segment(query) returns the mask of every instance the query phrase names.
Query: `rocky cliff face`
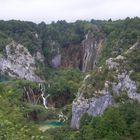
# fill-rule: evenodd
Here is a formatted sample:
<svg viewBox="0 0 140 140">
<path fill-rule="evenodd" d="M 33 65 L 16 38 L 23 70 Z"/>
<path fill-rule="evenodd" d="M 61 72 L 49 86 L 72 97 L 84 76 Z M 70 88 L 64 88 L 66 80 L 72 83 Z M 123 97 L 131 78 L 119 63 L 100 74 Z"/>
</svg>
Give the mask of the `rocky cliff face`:
<svg viewBox="0 0 140 140">
<path fill-rule="evenodd" d="M 83 90 L 87 90 L 88 86 L 88 84 L 87 84 L 91 77 L 91 75 L 87 75 L 84 80 L 83 83 L 78 92 L 77 97 L 73 102 L 72 107 L 72 113 L 71 128 L 76 129 L 80 128 L 79 127 L 81 117 L 86 113 L 89 115 L 93 116 L 102 115 L 106 108 L 107 109 L 110 105 L 111 107 L 114 103 L 114 101 L 111 95 L 110 96 L 110 92 L 104 88 L 101 92 L 100 90 L 100 96 L 98 97 L 99 96 L 94 96 L 94 94 L 97 95 L 94 93 L 93 92 L 93 97 L 91 98 L 85 98 L 83 94 L 84 94 L 85 91 Z"/>
<path fill-rule="evenodd" d="M 108 71 L 109 74 L 113 73 L 112 76 L 113 76 L 113 80 L 108 78 L 105 79 L 104 83 L 104 87 L 102 90 L 92 91 L 91 93 L 91 97 L 87 98 L 86 97 L 84 94 L 90 91 L 87 90 L 90 89 L 91 84 L 90 82 L 94 77 L 90 75 L 87 75 L 84 80 L 82 85 L 79 89 L 77 96 L 77 98 L 73 101 L 72 108 L 72 113 L 71 128 L 76 129 L 80 128 L 79 127 L 80 119 L 86 112 L 88 115 L 95 116 L 102 115 L 107 108 L 116 104 L 113 96 L 118 97 L 125 92 L 130 99 L 137 100 L 139 103 L 140 101 L 140 95 L 137 91 L 137 89 L 136 82 L 131 79 L 130 76 L 132 72 L 133 74 L 133 68 L 128 68 L 128 66 L 127 57 L 121 55 L 115 58 L 111 58 L 106 61 L 106 67 L 109 72 Z M 139 48 L 140 44 L 138 43 L 134 44 L 126 53 L 131 53 L 132 50 L 137 49 Z M 102 71 L 101 67 L 100 69 L 99 67 L 99 71 Z"/>
<path fill-rule="evenodd" d="M 83 53 L 82 69 L 83 73 L 84 72 L 93 70 L 98 62 L 98 59 L 103 47 L 103 43 L 104 39 L 103 40 L 102 36 L 97 36 L 91 32 L 87 32 L 89 33 L 86 36 L 85 41 L 84 39 L 82 43 Z"/>
<path fill-rule="evenodd" d="M 93 70 L 98 62 L 99 57 L 103 48 L 104 39 L 103 34 L 97 35 L 95 34 L 91 31 L 89 31 L 86 35 L 84 40 L 83 40 L 81 44 L 77 44 L 77 45 L 72 44 L 67 47 L 63 48 L 62 54 L 62 58 L 61 67 L 66 68 L 78 68 L 82 71 L 85 72 Z"/>
<path fill-rule="evenodd" d="M 76 68 L 82 70 L 82 65 L 83 51 L 82 46 L 81 44 L 77 44 L 77 45 L 72 44 L 70 45 L 69 46 L 64 48 L 62 54 L 62 62 L 61 67 L 64 68 Z"/>
<path fill-rule="evenodd" d="M 35 60 L 34 58 L 24 46 L 13 41 L 11 43 L 6 46 L 5 51 L 5 57 L 1 57 L 0 60 L 0 71 L 3 73 L 7 74 L 12 77 L 24 79 L 29 80 L 35 82 L 42 82 L 41 78 L 37 75 L 35 73 L 36 68 L 35 64 Z"/>
<path fill-rule="evenodd" d="M 50 65 L 54 68 L 77 68 L 84 72 L 90 71 L 93 70 L 96 64 L 101 53 L 103 46 L 104 40 L 103 33 L 99 34 L 99 30 L 94 32 L 93 31 L 89 31 L 86 35 L 84 40 L 79 44 L 71 44 L 68 46 L 62 48 L 58 42 L 57 41 L 49 40 L 47 44 L 48 44 L 47 48 L 46 49 L 46 58 L 44 58 L 43 53 L 38 51 L 33 56 L 29 53 L 28 49 L 23 46 L 23 45 L 15 43 L 14 41 L 7 45 L 5 49 L 5 56 L 7 57 L 1 57 L 0 60 L 0 68 L 1 72 L 6 73 L 10 76 L 13 77 L 29 80 L 33 81 L 38 82 L 42 81 L 39 76 L 38 77 L 36 73 L 35 75 L 36 67 L 36 60 L 40 62 L 40 63 L 44 63 L 44 59 L 46 63 Z"/>
</svg>

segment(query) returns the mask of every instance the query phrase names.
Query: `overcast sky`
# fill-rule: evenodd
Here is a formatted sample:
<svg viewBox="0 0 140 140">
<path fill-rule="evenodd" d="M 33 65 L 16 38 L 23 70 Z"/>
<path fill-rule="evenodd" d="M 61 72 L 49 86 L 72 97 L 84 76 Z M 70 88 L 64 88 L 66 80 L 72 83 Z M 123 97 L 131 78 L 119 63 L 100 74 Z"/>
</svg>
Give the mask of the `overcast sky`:
<svg viewBox="0 0 140 140">
<path fill-rule="evenodd" d="M 140 17 L 140 0 L 0 0 L 0 19 L 5 20 L 15 19 L 22 20 L 32 21 L 38 23 L 42 21 L 49 23 L 53 21 L 61 20 L 65 20 L 69 22 L 72 22 L 79 19 L 85 20 L 96 19 L 110 19 L 108 18 L 116 19 L 125 18 L 129 16 L 129 17 L 133 17 L 137 16 Z"/>
</svg>

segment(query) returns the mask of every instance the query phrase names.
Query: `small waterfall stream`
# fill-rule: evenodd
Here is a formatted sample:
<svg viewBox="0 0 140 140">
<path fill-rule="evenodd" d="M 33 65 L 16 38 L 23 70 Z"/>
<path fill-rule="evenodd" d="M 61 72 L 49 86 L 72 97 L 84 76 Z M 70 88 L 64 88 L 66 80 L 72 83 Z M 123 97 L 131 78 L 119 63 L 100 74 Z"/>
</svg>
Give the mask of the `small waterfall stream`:
<svg viewBox="0 0 140 140">
<path fill-rule="evenodd" d="M 42 93 L 41 95 L 43 102 L 44 107 L 47 109 L 48 109 L 48 103 L 47 98 L 51 95 L 49 94 L 45 97 L 44 98 L 45 90 L 45 86 L 44 86 L 41 84 L 39 84 L 39 87 Z"/>
<path fill-rule="evenodd" d="M 41 96 L 43 100 L 43 104 L 46 109 L 48 109 L 47 103 L 48 104 L 47 98 L 51 95 L 48 94 L 45 98 L 44 95 L 44 91 L 41 95 Z"/>
</svg>

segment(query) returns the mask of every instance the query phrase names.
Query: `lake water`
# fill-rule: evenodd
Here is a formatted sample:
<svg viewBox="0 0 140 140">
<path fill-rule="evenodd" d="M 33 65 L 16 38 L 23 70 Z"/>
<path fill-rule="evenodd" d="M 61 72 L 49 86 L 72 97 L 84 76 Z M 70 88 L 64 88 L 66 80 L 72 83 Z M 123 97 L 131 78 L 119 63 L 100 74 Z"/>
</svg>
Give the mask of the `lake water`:
<svg viewBox="0 0 140 140">
<path fill-rule="evenodd" d="M 63 122 L 53 121 L 51 122 L 45 122 L 39 126 L 39 128 L 41 131 L 45 131 L 51 128 L 54 128 L 64 126 L 64 123 Z"/>
<path fill-rule="evenodd" d="M 57 122 L 53 121 L 55 122 L 50 122 L 46 123 L 46 125 L 51 126 L 57 126 L 55 127 L 59 126 L 63 126 L 65 124 L 62 122 Z"/>
</svg>

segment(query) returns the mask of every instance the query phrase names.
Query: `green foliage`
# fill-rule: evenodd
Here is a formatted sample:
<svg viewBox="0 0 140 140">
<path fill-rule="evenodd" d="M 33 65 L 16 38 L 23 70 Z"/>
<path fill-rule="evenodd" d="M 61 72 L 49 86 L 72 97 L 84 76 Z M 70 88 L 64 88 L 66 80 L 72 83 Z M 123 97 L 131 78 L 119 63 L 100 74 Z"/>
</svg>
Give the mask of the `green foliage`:
<svg viewBox="0 0 140 140">
<path fill-rule="evenodd" d="M 140 64 L 139 66 L 140 60 L 140 54 L 139 56 L 140 52 L 139 45 L 138 48 L 133 50 L 131 50 L 133 51 L 127 54 L 126 55 L 127 61 L 128 69 L 131 69 L 129 70 L 133 69 L 133 71 L 131 75 L 130 76 L 132 79 L 133 80 L 136 82 L 137 88 L 137 92 L 140 93 Z"/>
<path fill-rule="evenodd" d="M 52 40 L 57 41 L 60 45 L 64 47 L 70 44 L 71 43 L 80 43 L 82 39 L 80 34 L 77 33 L 75 27 L 72 23 L 68 23 L 65 21 L 58 21 L 57 23 L 53 23 L 49 25 L 46 26 L 46 31 L 43 35 L 44 46 L 45 46 L 45 42 L 48 40 Z M 82 30 L 84 30 L 83 28 Z"/>
<path fill-rule="evenodd" d="M 140 112 L 139 110 L 140 106 L 138 103 L 132 102 L 126 102 L 125 104 L 121 104 L 121 106 L 119 107 L 114 107 L 110 108 L 106 111 L 102 117 L 93 117 L 89 116 L 86 114 L 81 118 L 80 125 L 80 129 L 77 131 L 73 131 L 70 129 L 66 127 L 65 127 L 58 129 L 54 129 L 47 131 L 50 133 L 49 134 L 53 135 L 54 140 L 100 140 L 131 140 L 129 139 L 135 140 L 139 140 L 140 136 Z"/>
<path fill-rule="evenodd" d="M 2 82 L 10 80 L 10 78 L 6 75 L 0 73 L 0 82 Z"/>
<path fill-rule="evenodd" d="M 48 77 L 47 84 L 48 85 L 47 90 L 46 88 L 48 94 L 50 94 L 53 99 L 53 100 L 60 97 L 61 98 L 62 96 L 62 100 L 64 96 L 64 101 L 68 102 L 67 103 L 72 101 L 75 97 L 75 93 L 76 93 L 80 85 L 80 83 L 83 79 L 83 75 L 84 76 L 79 70 L 69 69 L 67 70 L 63 70 L 55 71 L 53 74 L 53 78 L 50 74 L 50 77 Z M 63 104 L 63 101 L 60 102 Z"/>
<path fill-rule="evenodd" d="M 140 112 L 139 110 L 140 106 L 136 103 L 127 103 L 122 105 L 118 108 L 109 108 L 102 117 L 90 117 L 85 114 L 81 120 L 81 127 L 79 131 L 73 131 L 67 127 L 65 127 L 58 129 L 51 129 L 44 133 L 40 132 L 37 127 L 33 122 L 31 116 L 37 115 L 39 121 L 41 121 L 50 114 L 55 114 L 58 112 L 46 111 L 41 105 L 34 105 L 23 101 L 23 86 L 28 87 L 29 86 L 35 90 L 38 88 L 36 84 L 28 81 L 8 81 L 8 77 L 1 75 L 0 80 L 5 82 L 0 83 L 0 98 L 1 102 L 0 109 L 0 139 L 5 140 L 32 140 L 30 139 L 39 140 L 43 139 L 46 140 L 93 140 L 91 139 L 100 140 L 139 140 L 140 136 Z M 44 23 L 36 24 L 29 22 L 24 22 L 12 20 L 10 21 L 0 21 L 0 59 L 4 54 L 4 49 L 6 44 L 13 40 L 24 45 L 28 48 L 31 53 L 35 54 L 37 50 L 42 50 L 46 58 L 51 58 L 51 53 L 50 42 L 57 42 L 61 48 L 69 46 L 71 44 L 80 44 L 84 38 L 85 34 L 90 30 L 97 36 L 101 34 L 97 30 L 99 27 L 106 36 L 105 45 L 100 63 L 103 64 L 108 57 L 114 57 L 122 53 L 126 50 L 138 40 L 140 36 L 140 19 L 136 17 L 132 19 L 128 18 L 124 20 L 110 21 L 112 20 L 107 21 L 91 20 L 91 22 L 85 21 L 77 21 L 74 23 L 68 23 L 65 21 L 59 21 L 56 23 L 52 23 L 48 25 Z M 47 82 L 46 92 L 52 96 L 49 99 L 59 103 L 58 107 L 63 106 L 69 103 L 73 100 L 82 80 L 83 80 L 84 74 L 77 70 L 53 70 L 50 68 L 44 68 L 41 64 L 37 64 L 40 70 L 41 69 Z M 96 71 L 92 74 L 92 78 L 86 83 L 87 85 L 82 89 L 86 97 L 92 97 L 95 90 L 96 91 L 103 89 L 105 81 L 114 81 L 115 71 L 109 71 L 104 67 L 102 71 Z M 132 52 L 132 53 L 126 56 L 128 61 L 127 65 L 128 69 L 133 66 L 134 70 L 130 77 L 136 82 L 138 88 L 138 92 L 140 92 L 140 64 L 139 66 L 140 58 L 140 52 L 139 49 Z M 119 97 L 116 98 L 116 100 L 123 103 L 128 98 L 125 93 L 121 93 Z M 70 106 L 65 113 L 70 115 Z M 36 73 L 42 74 L 39 70 Z M 38 33 L 38 38 L 35 34 Z"/>
<path fill-rule="evenodd" d="M 105 62 L 105 60 L 111 56 L 114 57 L 123 52 L 127 49 L 139 39 L 140 35 L 140 30 L 139 32 L 140 24 L 140 18 L 136 17 L 131 19 L 130 18 L 126 18 L 125 20 L 110 21 L 91 20 L 91 22 L 87 21 L 83 21 L 79 20 L 74 23 L 68 23 L 64 20 L 56 22 L 57 23 L 53 22 L 50 24 L 46 24 L 43 22 L 37 25 L 37 24 L 30 22 L 26 22 L 13 20 L 9 21 L 0 21 L 0 52 L 8 42 L 13 39 L 14 40 L 26 46 L 32 54 L 37 53 L 35 52 L 42 49 L 47 59 L 49 54 L 50 56 L 50 42 L 53 41 L 58 43 L 61 48 L 66 47 L 70 45 L 71 44 L 80 44 L 85 37 L 85 35 L 89 30 L 93 32 L 96 36 L 100 36 L 104 34 L 106 38 L 105 42 L 105 46 L 103 52 L 101 60 L 100 59 L 101 64 Z M 36 36 L 38 33 L 38 37 Z M 100 28 L 101 32 L 99 30 Z"/>
<path fill-rule="evenodd" d="M 3 140 L 32 140 L 30 139 L 39 140 L 52 140 L 52 137 L 48 134 L 43 133 L 40 131 L 39 131 L 37 127 L 32 121 L 28 122 L 26 117 L 25 116 L 25 110 L 28 108 L 25 108 L 25 107 L 21 101 L 22 97 L 22 90 L 21 90 L 16 82 L 12 81 L 13 82 L 9 82 L 1 83 L 0 86 L 0 98 L 1 102 L 0 109 L 0 139 Z"/>
<path fill-rule="evenodd" d="M 8 21 L 0 21 L 0 51 L 4 49 L 5 45 L 7 45 L 11 40 L 15 40 L 15 41 L 24 45 L 26 46 L 24 47 L 27 47 L 29 51 L 33 54 L 39 49 L 41 49 L 37 47 L 40 47 L 40 43 L 38 39 L 35 36 L 35 35 L 37 32 L 37 25 L 31 22 L 27 22 L 12 20 Z"/>
<path fill-rule="evenodd" d="M 47 130 L 48 135 L 52 137 L 53 140 L 93 140 L 91 139 L 98 140 L 128 140 L 130 139 L 135 140 L 139 140 L 140 136 L 140 112 L 139 110 L 140 106 L 138 103 L 132 102 L 126 102 L 125 104 L 121 104 L 121 106 L 119 107 L 114 107 L 110 108 L 106 111 L 102 117 L 94 117 L 88 116 L 86 113 L 81 119 L 80 124 L 80 128 L 78 131 L 74 131 L 69 128 L 68 126 L 57 129 L 58 128 Z"/>
<path fill-rule="evenodd" d="M 108 21 L 102 22 L 101 26 L 103 31 L 105 32 L 107 39 L 105 43 L 105 45 L 100 62 L 102 64 L 106 59 L 110 57 L 114 57 L 120 54 L 125 51 L 135 43 L 138 39 L 140 35 L 140 29 L 139 31 L 140 25 L 139 27 L 140 19 L 136 17 L 137 18 L 129 19 L 131 18 L 127 18 L 124 20 L 119 20 L 111 22 Z"/>
<path fill-rule="evenodd" d="M 89 125 L 91 123 L 91 119 L 94 117 L 87 115 L 89 114 L 84 114 L 81 119 L 80 122 L 80 127 L 87 125 Z"/>
<path fill-rule="evenodd" d="M 49 49 L 47 46 L 46 49 L 45 47 L 43 51 L 45 56 L 48 56 L 50 54 Z"/>
<path fill-rule="evenodd" d="M 86 115 L 81 119 L 81 125 L 80 132 L 78 135 L 78 139 L 76 140 L 89 140 L 93 139 L 98 140 L 116 140 L 133 139 L 138 140 L 140 135 L 140 132 L 138 128 L 140 127 L 140 121 L 139 116 L 140 118 L 139 104 L 135 103 L 131 103 L 129 102 L 125 104 L 120 106 L 119 108 L 112 108 L 108 109 L 102 117 L 97 117 L 93 118 Z M 86 121 L 87 120 L 89 121 Z"/>
<path fill-rule="evenodd" d="M 122 101 L 122 103 L 128 100 L 129 98 L 127 94 L 127 92 L 120 92 L 119 94 L 121 95 L 117 96 L 119 95 L 115 96 L 117 95 L 113 95 L 115 102 L 117 102 L 121 103 Z"/>
<path fill-rule="evenodd" d="M 0 32 L 0 53 L 1 55 L 4 49 L 7 44 L 8 43 L 9 43 L 11 39 L 4 33 L 1 31 Z M 1 57 L 1 56 L 0 55 L 0 57 Z"/>
<path fill-rule="evenodd" d="M 103 90 L 105 82 L 106 81 L 108 81 L 113 82 L 117 80 L 114 77 L 116 73 L 114 72 L 116 71 L 108 71 L 108 70 L 106 66 L 104 66 L 101 71 L 98 69 L 94 70 L 91 74 L 90 78 L 88 78 L 88 79 L 85 83 L 81 89 L 84 97 L 89 98 L 90 98 L 94 96 L 100 96 L 100 94 L 99 93 L 95 93 L 95 91 Z"/>
</svg>

